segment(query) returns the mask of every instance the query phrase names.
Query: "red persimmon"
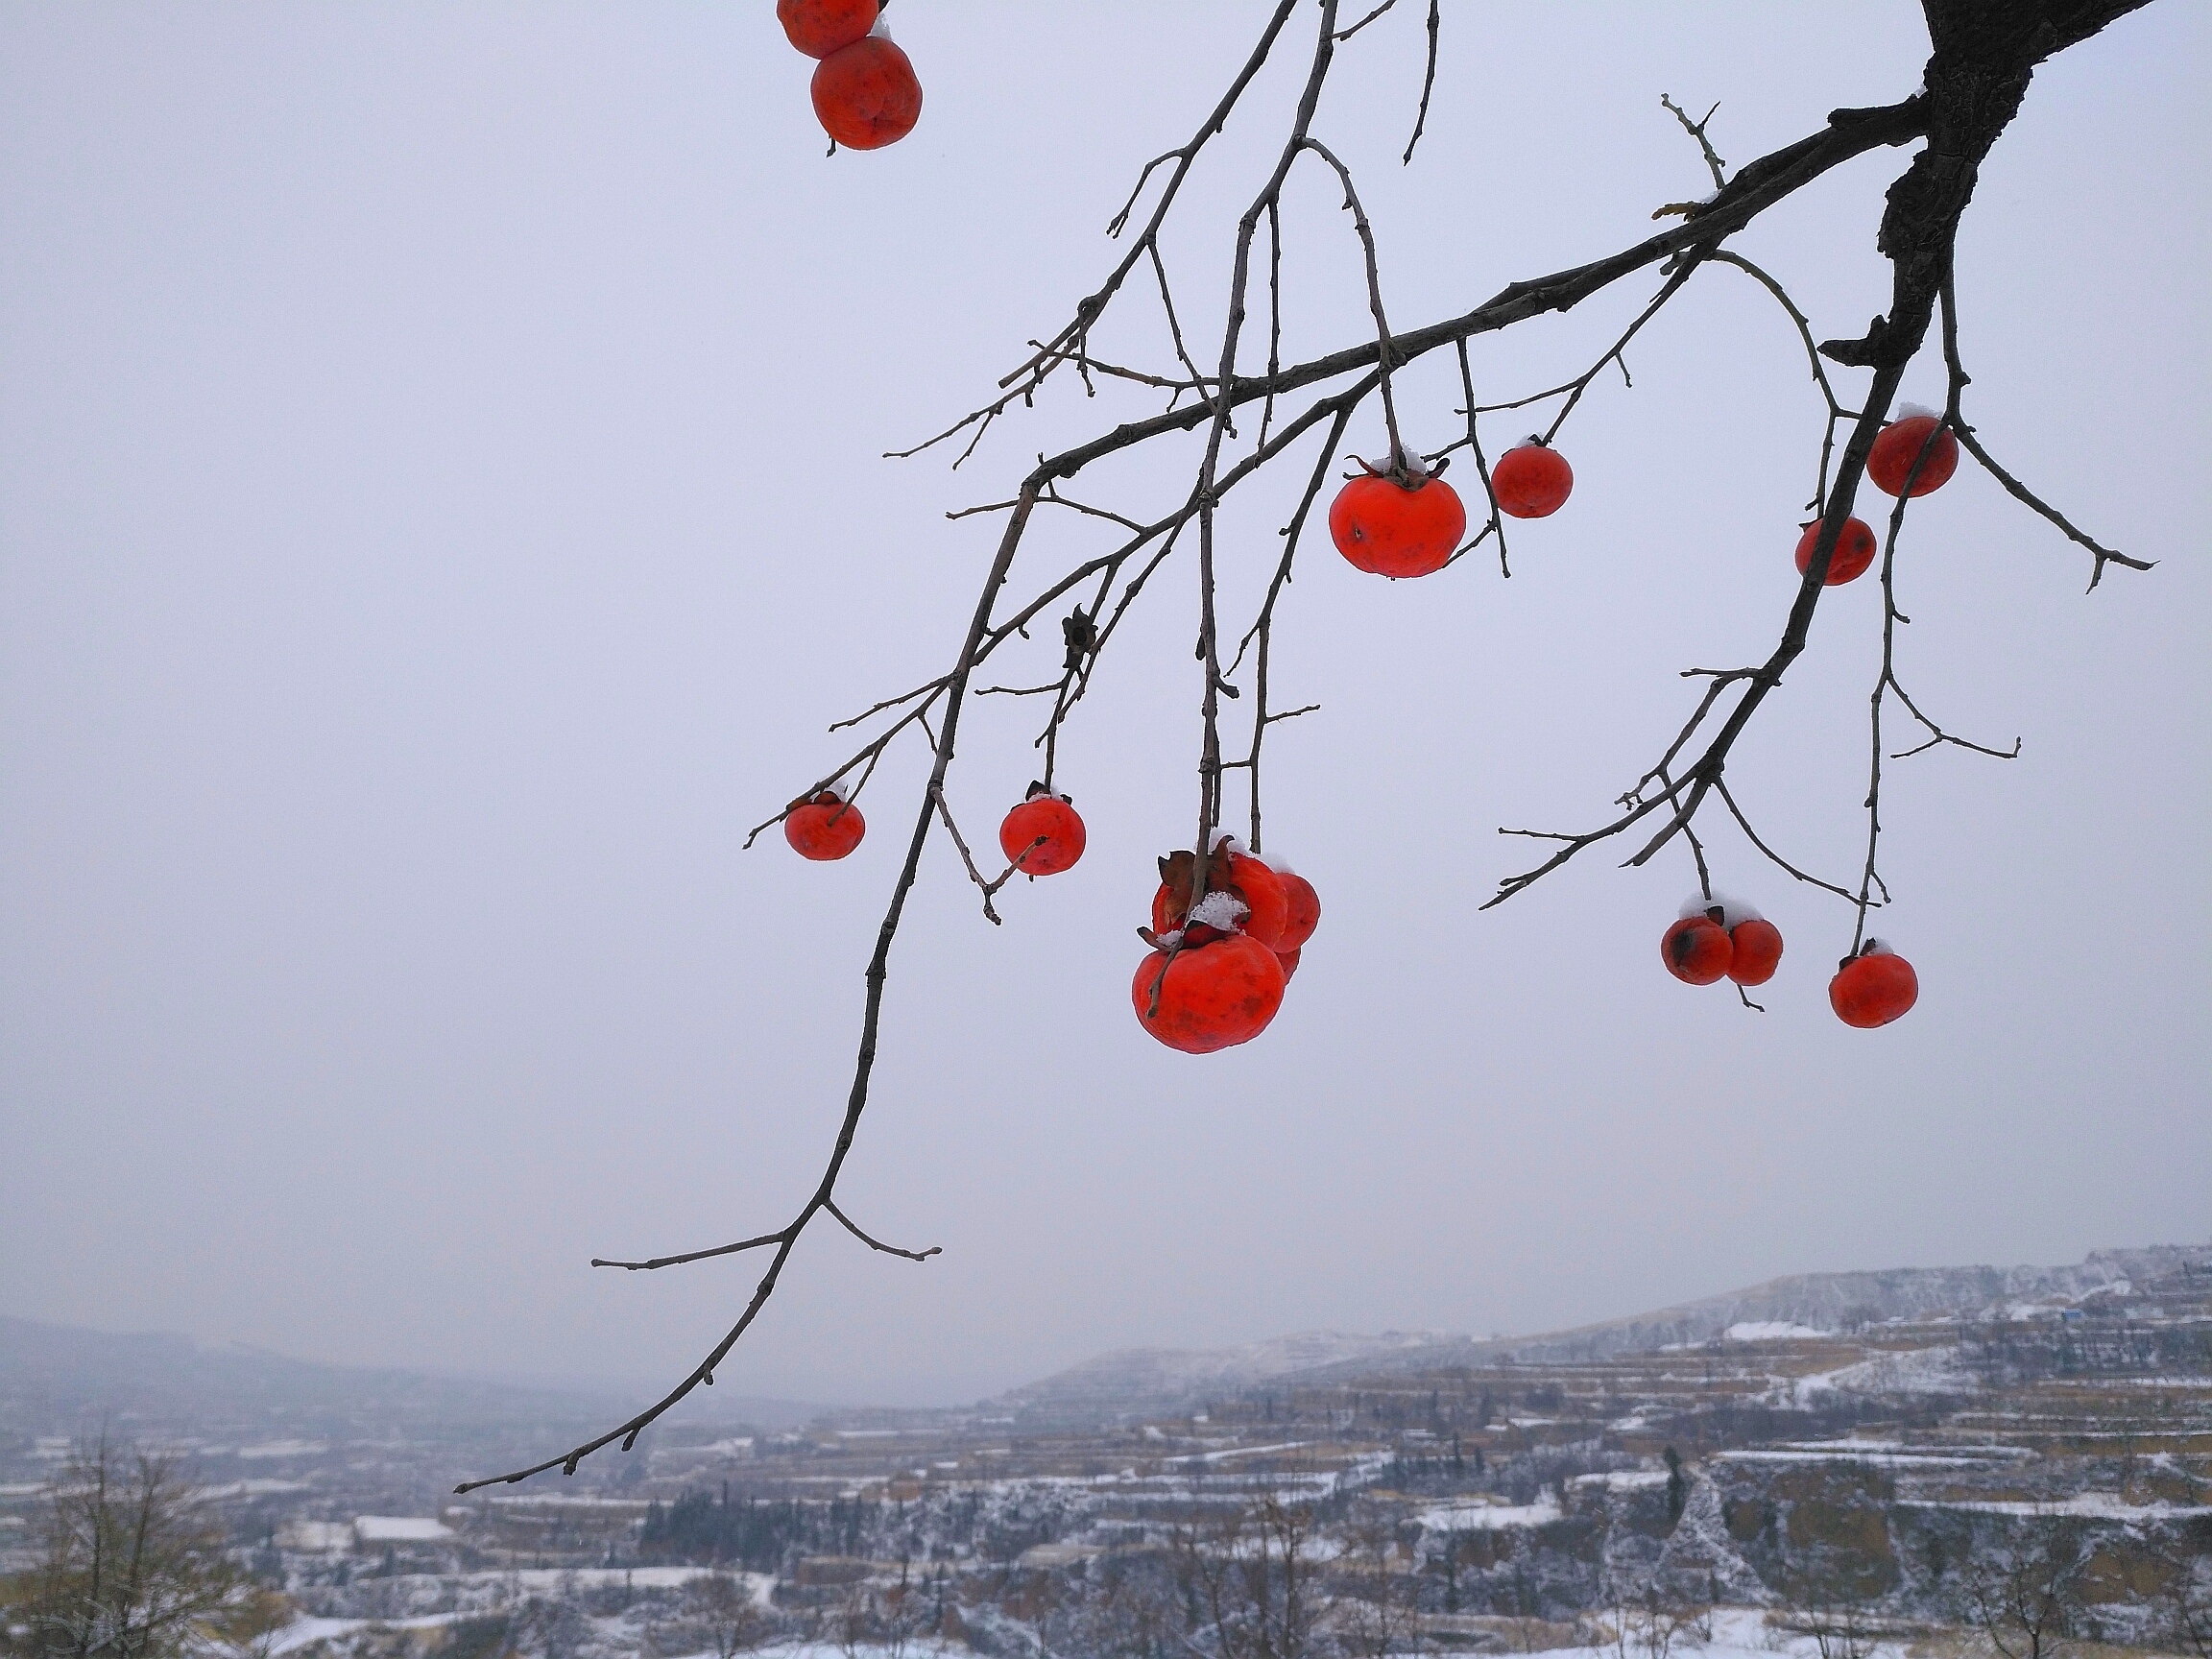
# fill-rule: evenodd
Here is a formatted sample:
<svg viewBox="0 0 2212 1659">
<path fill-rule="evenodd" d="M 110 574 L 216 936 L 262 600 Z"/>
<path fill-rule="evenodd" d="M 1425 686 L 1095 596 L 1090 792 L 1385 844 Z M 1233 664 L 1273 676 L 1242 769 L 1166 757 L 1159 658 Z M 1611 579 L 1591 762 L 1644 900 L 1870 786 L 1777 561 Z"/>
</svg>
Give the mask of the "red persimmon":
<svg viewBox="0 0 2212 1659">
<path fill-rule="evenodd" d="M 1365 473 L 1346 481 L 1330 507 L 1329 527 L 1336 547 L 1356 568 L 1392 578 L 1420 577 L 1443 567 L 1455 550 L 1467 525 L 1464 508 L 1455 489 L 1439 478 L 1419 479 L 1407 485 L 1384 473 Z"/>
<path fill-rule="evenodd" d="M 860 845 L 866 829 L 859 808 L 828 790 L 793 805 L 782 822 L 787 843 L 804 857 L 818 861 L 841 859 Z"/>
<path fill-rule="evenodd" d="M 1854 580 L 1869 567 L 1878 550 L 1878 541 L 1870 527 L 1855 517 L 1847 519 L 1839 535 L 1824 577 L 1824 586 L 1838 586 Z M 1801 576 L 1808 571 L 1822 525 L 1816 520 L 1805 528 L 1795 551 L 1795 565 Z"/>
<path fill-rule="evenodd" d="M 1958 466 L 1959 445 L 1955 436 L 1947 427 L 1938 431 L 1940 418 L 1925 411 L 1910 413 L 1886 427 L 1877 437 L 1866 459 L 1866 475 L 1882 492 L 1895 497 L 1902 493 L 1917 460 L 1920 466 L 1916 476 L 1912 476 L 1911 494 L 1915 497 L 1928 494 L 1949 480 Z"/>
<path fill-rule="evenodd" d="M 1287 950 L 1280 950 L 1275 953 L 1283 969 L 1286 985 L 1293 977 L 1298 968 L 1302 952 L 1301 949 L 1292 949 Z"/>
<path fill-rule="evenodd" d="M 1877 940 L 1868 940 L 1861 955 L 1843 960 L 1828 990 L 1832 1006 L 1844 1024 L 1870 1030 L 1899 1019 L 1915 1004 L 1918 989 L 1916 974 L 1910 963 Z"/>
<path fill-rule="evenodd" d="M 829 55 L 818 64 L 810 84 L 814 109 L 827 133 L 837 143 L 853 150 L 873 150 L 905 137 L 918 122 L 923 92 L 908 58 L 892 40 L 870 35 Z"/>
<path fill-rule="evenodd" d="M 1567 500 L 1574 485 L 1573 470 L 1565 458 L 1533 434 L 1527 442 L 1504 452 L 1491 469 L 1491 489 L 1501 513 L 1519 518 L 1537 518 L 1555 513 Z"/>
<path fill-rule="evenodd" d="M 1289 897 L 1281 878 L 1264 863 L 1242 851 L 1233 838 L 1224 836 L 1209 859 L 1205 885 L 1209 896 L 1226 893 L 1242 908 L 1235 925 L 1271 950 L 1278 948 L 1289 916 Z M 1180 928 L 1190 909 L 1190 892 L 1194 860 L 1189 852 L 1181 852 L 1160 860 L 1163 881 L 1152 902 L 1151 927 L 1156 934 Z"/>
<path fill-rule="evenodd" d="M 1029 798 L 1007 813 L 998 832 L 999 845 L 1006 857 L 1023 873 L 1033 877 L 1055 875 L 1071 867 L 1080 859 L 1086 845 L 1085 824 L 1066 797 L 1046 792 L 1041 785 L 1033 785 Z"/>
<path fill-rule="evenodd" d="M 1275 872 L 1287 899 L 1287 914 L 1286 924 L 1276 948 L 1279 953 L 1293 958 L 1316 930 L 1321 912 L 1320 901 L 1310 882 L 1295 873 L 1278 868 Z"/>
<path fill-rule="evenodd" d="M 1231 933 L 1199 946 L 1171 952 L 1153 950 L 1140 963 L 1132 983 L 1132 1004 L 1144 1030 L 1167 1046 L 1189 1053 L 1207 1053 L 1248 1042 L 1265 1028 L 1281 1006 L 1286 975 L 1276 954 L 1249 935 Z"/>
<path fill-rule="evenodd" d="M 824 58 L 866 36 L 875 24 L 879 11 L 878 0 L 779 0 L 776 13 L 791 44 L 799 51 L 817 60 Z"/>
<path fill-rule="evenodd" d="M 1784 948 L 1782 935 L 1774 925 L 1761 918 L 1751 918 L 1738 923 L 1729 932 L 1732 950 L 1727 975 L 1739 985 L 1754 986 L 1766 983 L 1776 972 Z"/>
<path fill-rule="evenodd" d="M 1695 915 L 1678 919 L 1668 927 L 1662 938 L 1662 958 L 1669 972 L 1677 978 L 1692 985 L 1710 985 L 1727 974 L 1732 962 L 1733 947 L 1728 931 L 1709 916 Z"/>
</svg>

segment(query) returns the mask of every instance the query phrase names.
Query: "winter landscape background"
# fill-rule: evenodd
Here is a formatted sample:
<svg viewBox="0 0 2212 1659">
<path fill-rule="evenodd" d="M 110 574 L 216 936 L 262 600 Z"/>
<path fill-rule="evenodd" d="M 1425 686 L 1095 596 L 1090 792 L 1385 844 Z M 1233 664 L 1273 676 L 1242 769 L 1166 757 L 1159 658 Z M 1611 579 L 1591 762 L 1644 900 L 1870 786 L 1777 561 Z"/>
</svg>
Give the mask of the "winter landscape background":
<svg viewBox="0 0 2212 1659">
<path fill-rule="evenodd" d="M 2212 1245 L 2098 1252 L 2077 1265 L 1807 1275 L 1597 1326 L 1506 1341 L 1437 1334 L 1309 1334 L 1225 1350 L 1117 1352 L 964 1409 L 812 1410 L 796 1403 L 699 1398 L 649 1431 L 636 1453 L 456 1499 L 457 1479 L 543 1455 L 630 1407 L 621 1398 L 295 1362 L 263 1352 L 0 1320 L 0 1546 L 28 1567 L 43 1493 L 76 1442 L 103 1431 L 173 1451 L 262 1579 L 289 1599 L 265 1651 L 343 1659 L 661 1659 L 748 1650 L 1166 1656 L 1219 1626 L 1276 1631 L 1277 1653 L 1397 1653 L 1600 1647 L 1662 1658 L 1672 1647 L 1928 1656 L 2022 1637 L 2004 1610 L 2024 1595 L 2052 1610 L 2040 1641 L 2201 1654 L 2212 1609 Z"/>
</svg>

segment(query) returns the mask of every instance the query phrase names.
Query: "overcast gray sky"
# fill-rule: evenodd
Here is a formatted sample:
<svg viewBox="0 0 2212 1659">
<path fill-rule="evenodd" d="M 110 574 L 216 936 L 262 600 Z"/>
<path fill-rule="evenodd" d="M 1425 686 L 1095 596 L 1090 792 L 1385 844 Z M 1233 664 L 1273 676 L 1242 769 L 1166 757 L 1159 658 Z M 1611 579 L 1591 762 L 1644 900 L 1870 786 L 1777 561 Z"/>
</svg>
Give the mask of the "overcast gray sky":
<svg viewBox="0 0 2212 1659">
<path fill-rule="evenodd" d="M 816 1177 L 847 1088 L 865 962 L 912 815 L 919 748 L 878 774 L 861 852 L 822 867 L 741 835 L 844 752 L 822 728 L 948 665 L 997 529 L 944 511 L 1005 495 L 1028 460 L 1151 405 L 1058 391 L 963 467 L 878 459 L 975 403 L 1115 256 L 1100 230 L 1146 158 L 1185 139 L 1257 28 L 1257 5 L 900 3 L 895 20 L 927 90 L 911 140 L 830 160 L 769 4 L 63 5 L 0 8 L 0 1310 L 51 1320 L 249 1340 L 305 1357 L 565 1376 L 674 1377 L 724 1329 L 753 1280 L 728 1262 L 649 1278 L 591 1272 L 589 1257 L 703 1247 L 779 1224 Z M 2082 596 L 2087 562 L 1973 468 L 1913 513 L 1901 572 L 1907 683 L 1938 718 L 2022 758 L 1927 754 L 1891 769 L 1885 921 L 1923 980 L 1913 1015 L 1872 1035 L 1840 1027 L 1823 996 L 1851 918 L 1715 829 L 1721 884 L 1761 902 L 1790 940 L 1764 1018 L 1666 977 L 1654 947 L 1692 878 L 1676 853 L 1637 873 L 1597 854 L 1495 912 L 1477 906 L 1529 853 L 1497 826 L 1588 827 L 1660 751 L 1694 693 L 1675 671 L 1764 657 L 1779 628 L 1819 421 L 1784 319 L 1735 273 L 1702 273 L 1561 436 L 1579 481 L 1567 511 L 1518 532 L 1511 582 L 1479 557 L 1416 586 L 1365 578 L 1315 543 L 1278 630 L 1277 697 L 1324 707 L 1276 735 L 1268 823 L 1327 906 L 1283 1017 L 1251 1047 L 1193 1060 L 1147 1041 L 1126 1001 L 1156 856 L 1189 836 L 1196 733 L 1190 572 L 1171 566 L 1109 660 L 1062 753 L 1092 842 L 1076 872 L 1012 892 L 989 927 L 947 849 L 933 849 L 894 959 L 881 1066 L 844 1191 L 862 1224 L 946 1255 L 917 1269 L 819 1230 L 726 1380 L 744 1392 L 914 1402 L 974 1397 L 1118 1345 L 1215 1345 L 1309 1328 L 1553 1328 L 1802 1270 L 2030 1260 L 2212 1234 L 2206 345 L 2207 12 L 2166 0 L 2041 71 L 1969 214 L 1959 272 L 1974 421 L 1996 454 L 2103 540 L 2162 562 Z M 1316 130 L 1359 171 L 1402 328 L 1644 235 L 1653 206 L 1710 187 L 1659 94 L 1703 108 L 1733 165 L 1916 84 L 1926 39 L 1911 4 L 1477 7 L 1452 5 L 1431 131 L 1412 169 L 1396 167 L 1422 65 L 1418 6 L 1353 41 Z M 1855 873 L 1879 597 L 1870 580 L 1837 592 L 1729 773 L 1769 840 L 1822 873 Z M 1833 336 L 1887 302 L 1872 228 L 1903 151 L 1848 165 L 1741 238 Z M 1188 326 L 1217 343 L 1226 230 L 1278 144 L 1303 43 L 1230 129 L 1170 249 Z M 1350 228 L 1318 169 L 1291 196 L 1289 349 L 1346 345 L 1368 329 Z M 1651 291 L 1643 279 L 1476 351 L 1486 397 L 1576 373 Z M 988 699 L 965 729 L 953 801 L 980 839 L 1033 774 L 1034 703 Z M 1306 452 L 1224 518 L 1228 603 L 1249 610 Z M 1106 470 L 1088 494 L 1151 513 L 1185 487 L 1186 449 Z M 1434 448 L 1455 432 L 1456 373 L 1441 361 L 1405 376 L 1408 435 Z M 1024 592 L 1104 541 L 1077 521 L 1043 525 L 1015 577 Z M 1141 295 L 1111 346 L 1162 361 Z"/>
</svg>

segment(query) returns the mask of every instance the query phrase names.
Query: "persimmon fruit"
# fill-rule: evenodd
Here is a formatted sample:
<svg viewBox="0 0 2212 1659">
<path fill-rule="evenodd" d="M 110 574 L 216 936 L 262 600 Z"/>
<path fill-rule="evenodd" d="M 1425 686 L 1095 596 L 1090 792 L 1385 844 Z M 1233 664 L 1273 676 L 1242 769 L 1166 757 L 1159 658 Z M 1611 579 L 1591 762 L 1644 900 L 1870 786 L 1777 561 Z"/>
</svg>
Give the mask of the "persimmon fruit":
<svg viewBox="0 0 2212 1659">
<path fill-rule="evenodd" d="M 1662 957 L 1669 973 L 1686 983 L 1702 986 L 1714 983 L 1728 974 L 1733 958 L 1733 945 L 1728 930 L 1710 915 L 1698 914 L 1678 919 L 1668 927 L 1662 938 Z"/>
<path fill-rule="evenodd" d="M 910 60 L 898 45 L 881 36 L 867 36 L 826 56 L 815 69 L 811 84 L 812 106 L 824 129 L 837 144 L 856 151 L 884 147 L 905 136 L 916 126 L 922 107 L 922 92 Z"/>
<path fill-rule="evenodd" d="M 1034 878 L 1065 872 L 1079 860 L 1086 847 L 1086 830 L 1082 820 L 1068 798 L 1046 791 L 1042 784 L 1035 784 L 1024 803 L 1011 809 L 1001 823 L 998 839 L 1004 854 L 1020 871 Z"/>
<path fill-rule="evenodd" d="M 1957 469 L 1959 454 L 1958 439 L 1947 427 L 1938 432 L 1940 418 L 1929 412 L 1909 410 L 1903 418 L 1887 425 L 1877 437 L 1869 452 L 1865 469 L 1866 476 L 1886 493 L 1895 497 L 1905 493 L 1906 482 L 1925 446 L 1928 452 L 1911 483 L 1911 495 L 1916 497 L 1930 493 L 1949 480 Z M 1933 445 L 1929 442 L 1931 434 L 1936 434 Z"/>
<path fill-rule="evenodd" d="M 1214 936 L 1193 947 L 1151 951 L 1138 966 L 1132 984 L 1132 1003 L 1139 1020 L 1148 1033 L 1166 1046 L 1186 1053 L 1207 1053 L 1249 1042 L 1264 1029 L 1281 1007 L 1286 974 L 1277 954 L 1249 934 L 1231 932 Z"/>
<path fill-rule="evenodd" d="M 834 792 L 828 789 L 790 806 L 782 824 L 787 844 L 808 860 L 827 861 L 844 858 L 859 845 L 865 833 L 865 822 L 859 809 Z"/>
<path fill-rule="evenodd" d="M 1388 473 L 1368 471 L 1347 481 L 1334 497 L 1329 512 L 1329 528 L 1335 546 L 1356 568 L 1396 579 L 1412 578 L 1434 572 L 1449 562 L 1466 528 L 1465 509 L 1456 492 L 1440 478 L 1427 477 L 1405 482 Z"/>
<path fill-rule="evenodd" d="M 1208 896 L 1227 893 L 1244 909 L 1238 926 L 1270 950 L 1278 949 L 1289 918 L 1289 897 L 1281 877 L 1263 862 L 1244 852 L 1233 837 L 1225 837 L 1209 857 L 1206 885 Z M 1180 852 L 1161 860 L 1162 886 L 1155 893 L 1150 914 L 1153 932 L 1165 934 L 1181 926 L 1191 906 L 1190 891 L 1194 861 L 1190 852 Z"/>
<path fill-rule="evenodd" d="M 1863 1029 L 1877 1028 L 1900 1018 L 1916 1003 L 1918 989 L 1916 974 L 1911 964 L 1878 940 L 1868 940 L 1859 956 L 1843 959 L 1829 987 L 1831 1004 L 1839 1019 L 1848 1025 Z"/>
<path fill-rule="evenodd" d="M 1287 912 L 1286 924 L 1276 947 L 1277 952 L 1293 959 L 1316 930 L 1321 912 L 1320 900 L 1310 882 L 1297 873 L 1277 868 L 1275 872 L 1287 899 Z"/>
<path fill-rule="evenodd" d="M 1838 586 L 1854 580 L 1870 566 L 1878 551 L 1879 541 L 1870 527 L 1855 517 L 1847 519 L 1839 535 L 1823 580 L 1823 586 Z M 1795 551 L 1795 566 L 1801 576 L 1809 570 L 1821 529 L 1821 522 L 1816 520 L 1805 527 Z"/>
<path fill-rule="evenodd" d="M 777 16 L 793 48 L 809 57 L 820 60 L 867 36 L 877 21 L 879 10 L 878 0 L 778 0 Z"/>
<path fill-rule="evenodd" d="M 1732 949 L 1727 976 L 1741 986 L 1756 986 L 1766 983 L 1776 972 L 1784 948 L 1782 935 L 1773 923 L 1753 916 L 1740 922 L 1728 931 Z"/>
<path fill-rule="evenodd" d="M 1526 442 L 1504 452 L 1490 469 L 1491 489 L 1500 512 L 1518 518 L 1537 518 L 1554 514 L 1569 498 L 1575 478 L 1569 462 L 1541 438 L 1532 434 Z"/>
</svg>

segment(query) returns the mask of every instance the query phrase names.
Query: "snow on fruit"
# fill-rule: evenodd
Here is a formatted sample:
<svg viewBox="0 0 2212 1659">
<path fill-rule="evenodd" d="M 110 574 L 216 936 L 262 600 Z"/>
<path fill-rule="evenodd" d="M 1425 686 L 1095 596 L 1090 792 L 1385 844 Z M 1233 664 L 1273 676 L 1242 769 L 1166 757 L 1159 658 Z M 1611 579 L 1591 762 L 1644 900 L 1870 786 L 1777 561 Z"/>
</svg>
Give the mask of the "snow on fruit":
<svg viewBox="0 0 2212 1659">
<path fill-rule="evenodd" d="M 1500 512 L 1521 519 L 1542 517 L 1555 513 L 1569 498 L 1575 479 L 1569 462 L 1540 437 L 1532 434 L 1522 444 L 1506 451 L 1491 469 L 1491 488 Z"/>
<path fill-rule="evenodd" d="M 816 67 L 811 84 L 812 103 L 823 128 L 836 143 L 850 149 L 870 150 L 886 146 L 905 136 L 916 126 L 922 106 L 922 91 L 910 61 L 901 48 L 879 33 L 863 37 L 830 54 Z"/>
<path fill-rule="evenodd" d="M 1353 456 L 1362 471 L 1347 480 L 1329 508 L 1329 528 L 1335 546 L 1356 568 L 1392 578 L 1412 578 L 1434 572 L 1449 562 L 1466 528 L 1466 514 L 1459 497 L 1452 487 L 1420 468 L 1418 457 L 1402 454 L 1395 469 L 1382 469 Z"/>
<path fill-rule="evenodd" d="M 1280 877 L 1264 862 L 1245 852 L 1234 836 L 1221 836 L 1208 862 L 1203 899 L 1225 894 L 1244 912 L 1238 919 L 1244 931 L 1272 951 L 1279 949 L 1289 919 L 1289 896 Z M 1159 860 L 1162 882 L 1152 905 L 1152 931 L 1163 934 L 1178 928 L 1194 911 L 1190 889 L 1195 859 L 1190 852 L 1182 851 Z"/>
<path fill-rule="evenodd" d="M 1823 580 L 1823 586 L 1838 586 L 1854 580 L 1870 566 L 1878 550 L 1878 541 L 1870 527 L 1855 517 L 1847 519 L 1839 535 Z M 1815 520 L 1805 527 L 1795 551 L 1795 566 L 1801 576 L 1808 571 L 1821 531 L 1821 521 Z"/>
<path fill-rule="evenodd" d="M 1940 428 L 1940 419 L 1935 412 L 1913 405 L 1905 405 L 1900 419 L 1886 427 L 1877 437 L 1869 452 L 1865 469 L 1866 476 L 1886 493 L 1895 497 L 1905 493 L 1908 476 L 1911 477 L 1911 496 L 1927 495 L 1950 479 L 1958 466 L 1959 446 L 1956 437 L 1948 428 Z M 1912 475 L 1915 462 L 1919 464 L 1917 475 Z"/>
<path fill-rule="evenodd" d="M 879 8 L 878 0 L 778 0 L 777 16 L 793 47 L 809 58 L 823 59 L 865 37 L 877 22 Z"/>
<path fill-rule="evenodd" d="M 1068 797 L 1051 792 L 1043 782 L 1032 782 L 1025 801 L 1009 811 L 999 828 L 998 840 L 1003 854 L 1015 867 L 1033 878 L 1065 872 L 1081 858 L 1086 843 L 1085 826 Z"/>
<path fill-rule="evenodd" d="M 866 830 L 861 811 L 832 788 L 793 803 L 782 823 L 787 844 L 808 860 L 825 861 L 842 859 L 860 844 Z"/>
<path fill-rule="evenodd" d="M 1849 1026 L 1864 1029 L 1876 1028 L 1899 1019 L 1916 1003 L 1918 988 L 1916 974 L 1910 964 L 1880 940 L 1868 939 L 1859 954 L 1842 961 L 1829 987 L 1830 1001 L 1839 1018 Z"/>
</svg>

